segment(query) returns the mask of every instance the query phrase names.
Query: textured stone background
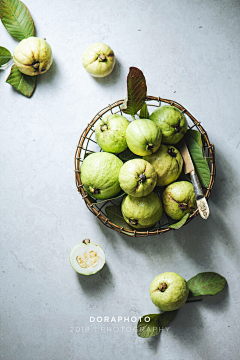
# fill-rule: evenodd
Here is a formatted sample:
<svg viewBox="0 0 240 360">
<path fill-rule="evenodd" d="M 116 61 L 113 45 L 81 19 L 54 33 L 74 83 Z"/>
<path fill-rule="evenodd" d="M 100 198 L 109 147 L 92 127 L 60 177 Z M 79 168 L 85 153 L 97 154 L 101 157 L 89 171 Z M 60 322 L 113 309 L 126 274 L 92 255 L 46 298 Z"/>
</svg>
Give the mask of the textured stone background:
<svg viewBox="0 0 240 360">
<path fill-rule="evenodd" d="M 1 169 L 0 176 L 1 216 L 1 273 L 2 277 L 1 298 L 1 360 L 39 360 L 152 359 L 239 359 L 239 184 L 240 151 L 239 92 L 240 72 L 239 61 L 240 39 L 239 34 L 240 0 L 176 1 L 103 1 L 25 0 L 35 22 L 38 37 L 46 37 L 53 49 L 54 62 L 50 70 L 39 78 L 36 91 L 31 99 L 26 99 L 5 82 L 10 69 L 0 72 L 1 126 Z M 198 217 L 181 230 L 150 238 L 132 239 L 105 228 L 87 209 L 76 189 L 74 177 L 74 154 L 80 135 L 87 124 L 100 109 L 126 95 L 126 77 L 130 66 L 137 66 L 145 73 L 149 95 L 159 96 L 175 100 L 184 105 L 206 128 L 211 142 L 215 144 L 217 177 L 209 202 L 211 213 L 209 220 L 205 221 Z M 158 312 L 148 296 L 149 284 L 154 277 L 163 271 L 175 271 L 188 279 L 199 272 L 214 271 L 226 277 L 228 284 L 224 291 L 199 303 L 187 304 L 179 311 L 170 328 L 154 338 L 144 339 L 137 337 L 134 322 L 104 323 L 90 323 L 90 316 L 129 317 Z M 102 246 L 106 253 L 107 263 L 101 272 L 91 277 L 79 277 L 70 266 L 68 258 L 71 248 L 87 237 Z M 91 77 L 81 66 L 81 54 L 91 43 L 100 41 L 109 44 L 115 51 L 117 63 L 113 73 L 106 78 L 98 80 Z M 0 23 L 0 44 L 13 52 L 17 44 Z"/>
</svg>

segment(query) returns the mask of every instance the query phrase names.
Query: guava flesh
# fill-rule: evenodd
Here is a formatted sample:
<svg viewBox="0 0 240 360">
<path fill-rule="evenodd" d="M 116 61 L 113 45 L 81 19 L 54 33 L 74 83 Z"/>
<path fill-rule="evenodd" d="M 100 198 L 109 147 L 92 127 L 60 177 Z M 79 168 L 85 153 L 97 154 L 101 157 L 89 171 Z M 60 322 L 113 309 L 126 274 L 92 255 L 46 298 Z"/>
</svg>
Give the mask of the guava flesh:
<svg viewBox="0 0 240 360">
<path fill-rule="evenodd" d="M 71 265 L 75 271 L 81 274 L 86 275 L 91 275 L 96 273 L 101 270 L 105 263 L 105 256 L 104 252 L 102 248 L 96 244 L 92 243 L 80 243 L 73 248 L 70 254 L 69 260 Z"/>
</svg>

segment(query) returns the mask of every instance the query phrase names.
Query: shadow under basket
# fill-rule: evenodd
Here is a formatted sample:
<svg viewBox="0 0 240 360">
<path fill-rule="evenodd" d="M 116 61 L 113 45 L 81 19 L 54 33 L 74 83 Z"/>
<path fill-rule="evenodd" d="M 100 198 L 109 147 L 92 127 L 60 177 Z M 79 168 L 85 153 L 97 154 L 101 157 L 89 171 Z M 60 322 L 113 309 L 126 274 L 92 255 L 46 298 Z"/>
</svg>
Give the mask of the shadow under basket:
<svg viewBox="0 0 240 360">
<path fill-rule="evenodd" d="M 113 205 L 119 205 L 120 198 L 104 200 L 96 200 L 92 201 L 91 197 L 85 192 L 83 185 L 81 182 L 80 171 L 81 164 L 86 156 L 92 153 L 101 151 L 95 140 L 94 131 L 94 127 L 97 121 L 102 118 L 102 116 L 113 114 L 119 114 L 128 118 L 128 115 L 122 113 L 121 106 L 124 100 L 119 100 L 98 112 L 87 126 L 81 135 L 78 144 L 75 155 L 75 177 L 77 189 L 89 210 L 107 227 L 116 231 L 132 237 L 142 237 L 162 234 L 171 230 L 169 222 L 161 223 L 157 224 L 154 229 L 144 230 L 131 228 L 126 222 L 126 226 L 119 226 L 110 221 L 105 210 L 106 206 Z M 202 126 L 187 109 L 175 101 L 161 98 L 159 97 L 147 96 L 145 100 L 149 110 L 151 108 L 150 114 L 155 107 L 158 107 L 165 103 L 176 107 L 185 114 L 188 122 L 188 129 L 193 129 L 200 132 L 205 141 L 203 141 L 205 154 L 209 161 L 210 175 L 210 181 L 207 188 L 203 189 L 206 197 L 208 199 L 215 180 L 216 173 L 215 162 L 214 145 L 210 143 L 206 130 Z M 198 210 L 195 210 L 188 218 L 184 226 L 194 219 L 198 214 Z"/>
</svg>

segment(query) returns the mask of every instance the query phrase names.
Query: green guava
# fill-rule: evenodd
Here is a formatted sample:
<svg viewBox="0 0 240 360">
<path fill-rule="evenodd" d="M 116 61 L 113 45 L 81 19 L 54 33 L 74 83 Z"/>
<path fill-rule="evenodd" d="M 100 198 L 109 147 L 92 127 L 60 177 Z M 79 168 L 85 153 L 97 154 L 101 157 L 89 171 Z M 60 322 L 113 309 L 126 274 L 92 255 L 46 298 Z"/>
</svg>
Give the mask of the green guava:
<svg viewBox="0 0 240 360">
<path fill-rule="evenodd" d="M 104 152 L 100 152 L 96 153 L 93 153 L 85 158 L 80 169 L 81 175 L 81 181 L 87 193 L 94 197 L 98 199 L 105 199 L 113 197 L 118 194 L 121 190 L 118 179 L 120 170 L 123 164 L 123 162 L 115 155 L 110 153 Z"/>
<path fill-rule="evenodd" d="M 98 244 L 90 243 L 90 239 L 84 239 L 83 242 L 75 246 L 71 251 L 69 259 L 71 265 L 76 272 L 83 275 L 91 275 L 96 273 L 102 269 L 105 263 L 105 254 L 102 248 Z"/>
<path fill-rule="evenodd" d="M 127 144 L 129 148 L 134 154 L 142 156 L 149 155 L 157 151 L 160 146 L 162 136 L 160 128 L 156 126 L 154 122 L 148 119 L 138 119 L 131 122 L 128 127 L 126 132 L 126 136 Z"/>
<path fill-rule="evenodd" d="M 162 133 L 162 143 L 167 144 L 171 144 L 173 145 L 178 143 L 182 138 L 186 132 L 188 124 L 185 116 L 178 108 L 169 105 L 159 106 L 156 110 L 154 110 L 150 116 L 150 119 L 161 129 Z"/>
<path fill-rule="evenodd" d="M 135 197 L 141 197 L 150 194 L 153 190 L 156 184 L 157 179 L 157 175 L 152 165 L 146 161 L 142 159 L 135 159 L 127 161 L 121 168 L 119 175 L 119 180 L 120 186 L 124 192 Z"/>
<path fill-rule="evenodd" d="M 164 145 L 162 144 L 158 150 L 158 151 L 151 155 L 145 156 L 144 159 L 150 163 L 151 163 L 155 170 L 157 174 L 157 186 L 164 186 L 168 185 L 177 180 L 182 171 L 183 161 L 182 157 L 180 153 L 176 148 L 171 145 Z"/>
<path fill-rule="evenodd" d="M 47 43 L 45 39 L 34 37 L 29 37 L 22 40 L 17 46 L 14 52 L 13 56 L 13 60 L 18 69 L 23 73 L 30 76 L 33 76 L 45 73 L 50 67 L 53 61 L 52 56 L 51 46 Z"/>
<path fill-rule="evenodd" d="M 146 228 L 151 227 L 157 223 L 161 219 L 162 213 L 162 204 L 160 199 L 156 193 L 152 192 L 148 195 L 143 197 L 134 197 L 130 195 L 126 195 L 123 200 L 121 206 L 121 210 L 124 218 L 126 222 L 130 225 L 135 228 Z"/>
<path fill-rule="evenodd" d="M 189 291 L 187 284 L 184 278 L 178 274 L 174 272 L 166 272 L 159 275 L 154 278 L 151 284 L 149 289 L 152 302 L 159 308 L 164 311 L 172 311 L 178 309 L 185 304 L 188 297 Z"/>
<path fill-rule="evenodd" d="M 108 75 L 113 71 L 115 64 L 115 56 L 113 51 L 108 45 L 98 42 L 100 43 L 94 43 L 92 44 L 84 51 L 82 59 L 82 63 L 87 72 L 89 72 L 92 76 L 97 77 L 104 77 Z"/>
<path fill-rule="evenodd" d="M 162 195 L 162 199 L 165 212 L 170 217 L 175 220 L 180 220 L 187 213 L 192 213 L 197 207 L 193 185 L 187 181 L 178 181 L 180 182 L 175 182 L 167 186 Z"/>
<path fill-rule="evenodd" d="M 122 152 L 127 149 L 126 134 L 126 130 L 130 122 L 124 117 L 120 115 L 116 114 L 112 114 L 104 117 L 103 119 L 98 121 L 95 132 L 95 138 L 98 144 L 102 149 L 104 151 L 114 153 L 118 153 Z"/>
</svg>

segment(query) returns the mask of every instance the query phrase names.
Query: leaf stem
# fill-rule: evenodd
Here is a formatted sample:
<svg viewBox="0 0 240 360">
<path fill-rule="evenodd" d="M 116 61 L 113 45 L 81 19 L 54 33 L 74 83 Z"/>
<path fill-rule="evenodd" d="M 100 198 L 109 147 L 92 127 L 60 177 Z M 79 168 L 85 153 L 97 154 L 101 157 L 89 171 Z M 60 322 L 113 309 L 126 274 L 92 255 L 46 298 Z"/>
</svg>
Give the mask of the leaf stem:
<svg viewBox="0 0 240 360">
<path fill-rule="evenodd" d="M 131 115 L 134 121 L 135 120 L 136 120 L 134 115 Z"/>
</svg>

